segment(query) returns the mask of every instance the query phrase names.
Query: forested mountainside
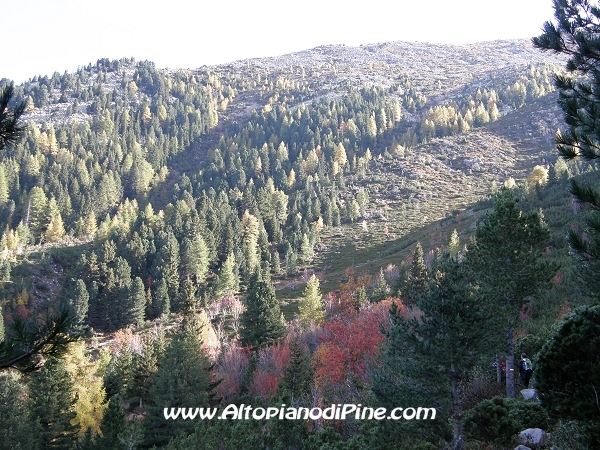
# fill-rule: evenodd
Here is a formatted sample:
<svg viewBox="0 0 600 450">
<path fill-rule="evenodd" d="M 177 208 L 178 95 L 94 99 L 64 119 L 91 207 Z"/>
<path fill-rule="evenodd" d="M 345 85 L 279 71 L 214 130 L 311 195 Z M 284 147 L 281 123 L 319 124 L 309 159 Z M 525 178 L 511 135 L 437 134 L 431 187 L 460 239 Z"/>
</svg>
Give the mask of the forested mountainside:
<svg viewBox="0 0 600 450">
<path fill-rule="evenodd" d="M 163 403 L 172 406 L 285 401 L 326 405 L 332 402 L 384 404 L 389 365 L 380 349 L 400 318 L 419 318 L 417 278 L 434 280 L 437 248 L 447 248 L 459 256 L 499 186 L 508 186 L 529 215 L 544 207 L 552 235 L 545 252 L 557 285 L 544 306 L 523 308 L 521 333 L 545 336 L 554 317 L 583 302 L 584 291 L 564 301 L 575 277 L 568 263 L 558 270 L 568 251 L 561 237 L 572 223 L 582 224 L 584 216 L 564 193 L 570 177 L 590 177 L 587 164 L 557 162 L 553 136 L 563 126 L 553 76 L 563 71 L 564 59 L 534 50 L 529 41 L 500 41 L 461 46 L 395 42 L 357 47 L 327 46 L 274 58 L 255 59 L 190 70 L 157 69 L 151 61 L 102 59 L 71 73 L 36 76 L 17 87 L 9 108 L 24 102 L 23 138 L 0 155 L 0 220 L 2 239 L 0 301 L 5 325 L 43 315 L 47 309 L 69 308 L 74 318 L 73 329 L 85 336 L 95 357 L 90 360 L 82 345 L 73 347 L 64 361 L 54 361 L 29 380 L 7 379 L 23 415 L 34 419 L 49 405 L 22 399 L 58 378 L 78 396 L 66 401 L 61 432 L 31 436 L 13 423 L 11 432 L 24 448 L 60 439 L 87 448 L 151 447 L 190 448 L 202 441 L 248 449 L 242 442 L 255 438 L 257 448 L 321 448 L 325 441 L 340 446 L 351 437 L 357 448 L 373 448 L 365 435 L 377 440 L 380 433 L 353 422 L 330 430 L 319 423 L 284 426 L 271 423 L 265 437 L 258 438 L 261 421 L 233 425 L 196 423 L 160 420 Z M 469 407 L 490 395 L 469 384 Z M 432 426 L 424 440 L 447 438 L 448 429 Z M 494 349 L 478 359 L 481 381 L 494 353 Z M 408 425 L 407 436 L 418 436 L 424 430 Z M 110 351 L 98 343 L 111 332 Z M 448 413 L 446 401 L 436 397 L 432 402 Z M 539 350 L 541 339 L 522 346 Z M 178 384 L 198 387 L 183 393 Z"/>
<path fill-rule="evenodd" d="M 551 140 L 560 116 L 550 101 L 541 104 L 538 100 L 552 95 L 556 59 L 542 59 L 526 42 L 504 42 L 459 47 L 394 44 L 356 48 L 326 47 L 272 59 L 260 59 L 190 71 L 157 70 L 151 62 L 101 60 L 72 74 L 35 77 L 16 89 L 15 102 L 26 102 L 25 135 L 19 144 L 7 150 L 0 166 L 0 201 L 4 225 L 3 244 L 13 256 L 34 244 L 94 239 L 92 251 L 81 257 L 69 279 L 83 279 L 92 295 L 88 323 L 96 329 L 114 329 L 176 309 L 184 280 L 188 279 L 208 297 L 239 285 L 221 271 L 231 267 L 243 285 L 268 262 L 274 274 L 289 273 L 310 265 L 322 231 L 381 213 L 369 202 L 371 169 L 380 172 L 385 187 L 388 172 L 400 174 L 392 189 L 398 210 L 419 209 L 427 197 L 439 197 L 439 205 L 418 218 L 388 225 L 389 232 L 405 230 L 445 215 L 448 211 L 466 205 L 485 193 L 493 179 L 500 183 L 515 170 L 532 168 L 524 151 L 518 148 L 517 141 L 537 136 L 534 149 L 551 154 Z M 534 102 L 550 113 L 528 124 L 536 129 L 508 139 L 483 131 L 486 125 L 513 116 Z M 110 303 L 123 295 L 140 300 L 135 313 L 125 314 Z M 18 302 L 10 299 L 4 309 L 15 312 Z M 152 296 L 152 307 L 145 307 L 143 291 Z M 31 309 L 37 302 L 33 297 L 19 306 Z M 137 295 L 123 294 L 136 289 Z"/>
</svg>

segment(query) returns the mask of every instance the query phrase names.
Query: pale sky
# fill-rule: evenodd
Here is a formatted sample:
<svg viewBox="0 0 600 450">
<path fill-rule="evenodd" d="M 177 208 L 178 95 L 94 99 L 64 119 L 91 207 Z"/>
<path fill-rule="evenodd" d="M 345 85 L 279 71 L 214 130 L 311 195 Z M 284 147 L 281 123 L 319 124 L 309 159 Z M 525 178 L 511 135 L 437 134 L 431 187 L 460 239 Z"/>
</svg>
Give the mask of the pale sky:
<svg viewBox="0 0 600 450">
<path fill-rule="evenodd" d="M 0 61 L 0 78 L 8 78 L 20 83 L 36 75 L 50 75 L 54 72 L 74 71 L 101 58 L 118 59 L 132 56 L 137 60 L 152 60 L 158 67 L 191 68 L 256 57 L 275 56 L 328 44 L 357 45 L 391 41 L 415 41 L 437 43 L 461 44 L 501 39 L 530 38 L 540 34 L 543 23 L 553 18 L 552 0 L 371 0 L 360 2 L 329 0 L 301 0 L 292 2 L 277 0 L 172 0 L 159 2 L 132 0 L 0 0 L 0 15 L 2 19 L 3 55 Z"/>
</svg>

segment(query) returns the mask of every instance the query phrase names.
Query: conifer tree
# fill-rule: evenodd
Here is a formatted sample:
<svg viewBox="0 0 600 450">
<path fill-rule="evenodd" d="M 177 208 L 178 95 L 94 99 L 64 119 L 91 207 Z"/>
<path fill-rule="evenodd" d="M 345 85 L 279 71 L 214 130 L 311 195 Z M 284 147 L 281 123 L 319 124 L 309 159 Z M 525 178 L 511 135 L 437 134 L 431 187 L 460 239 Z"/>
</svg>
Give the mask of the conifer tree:
<svg viewBox="0 0 600 450">
<path fill-rule="evenodd" d="M 594 162 L 600 157 L 600 143 L 598 138 L 600 131 L 600 112 L 597 106 L 600 99 L 600 40 L 599 36 L 600 28 L 598 5 L 586 0 L 553 0 L 555 22 L 546 22 L 543 27 L 543 34 L 532 39 L 534 46 L 544 51 L 550 51 L 568 56 L 566 67 L 568 74 L 555 76 L 555 85 L 559 92 L 559 101 L 567 126 L 566 131 L 557 133 L 556 140 L 558 150 L 564 159 L 582 159 Z M 594 186 L 585 186 L 572 177 L 570 190 L 578 201 L 591 207 L 594 211 L 587 220 L 585 234 L 572 230 L 568 231 L 567 240 L 573 252 L 583 260 L 579 270 L 584 279 L 588 293 L 597 300 L 600 292 L 599 276 L 600 272 L 600 191 Z"/>
<path fill-rule="evenodd" d="M 100 426 L 101 436 L 98 440 L 98 448 L 114 449 L 123 448 L 120 444 L 118 436 L 125 430 L 126 424 L 125 414 L 121 406 L 122 400 L 121 395 L 118 394 L 110 398 Z"/>
<path fill-rule="evenodd" d="M 177 301 L 180 276 L 179 278 L 180 255 L 179 245 L 173 232 L 169 229 L 168 232 L 161 232 L 159 235 L 159 244 L 157 244 L 157 252 L 153 267 L 153 271 L 154 277 L 158 279 L 163 278 L 166 283 L 170 300 L 173 302 Z"/>
<path fill-rule="evenodd" d="M 33 319 L 23 320 L 18 316 L 14 318 L 4 337 L 4 341 L 0 342 L 0 370 L 5 370 L 11 368 L 24 372 L 30 372 L 40 369 L 44 358 L 58 357 L 68 349 L 68 344 L 77 338 L 68 334 L 73 319 L 70 311 L 66 308 L 62 308 L 57 314 L 48 313 L 42 322 Z"/>
<path fill-rule="evenodd" d="M 73 314 L 73 325 L 78 332 L 84 331 L 87 314 L 89 307 L 89 294 L 83 280 L 77 279 L 75 283 L 72 295 L 68 302 Z"/>
<path fill-rule="evenodd" d="M 469 265 L 480 288 L 480 294 L 486 303 L 494 307 L 493 314 L 505 335 L 506 351 L 506 381 L 507 397 L 515 398 L 514 373 L 514 335 L 521 309 L 530 299 L 549 287 L 551 280 L 558 268 L 542 259 L 550 238 L 549 232 L 538 211 L 523 213 L 518 206 L 518 200 L 511 189 L 503 188 L 495 198 L 493 212 L 489 213 L 478 223 L 474 240 L 469 246 L 466 257 Z"/>
<path fill-rule="evenodd" d="M 7 205 L 10 199 L 9 196 L 9 188 L 6 176 L 5 164 L 0 164 L 0 209 Z"/>
<path fill-rule="evenodd" d="M 600 306 L 584 306 L 576 309 L 562 320 L 552 338 L 548 340 L 539 353 L 535 369 L 536 385 L 542 404 L 552 418 L 563 420 L 574 420 L 583 423 L 589 439 L 588 448 L 600 448 L 600 412 L 598 405 L 600 378 L 600 359 L 597 352 L 600 347 Z"/>
<path fill-rule="evenodd" d="M 157 370 L 157 356 L 155 347 L 153 342 L 149 342 L 146 338 L 142 348 L 142 352 L 133 354 L 130 381 L 127 387 L 126 398 L 139 398 L 139 407 L 142 408 L 150 399 L 150 389 L 152 385 L 152 376 Z"/>
<path fill-rule="evenodd" d="M 259 220 L 246 209 L 241 221 L 243 238 L 242 239 L 242 246 L 245 262 L 242 273 L 245 277 L 249 277 L 257 272 L 260 268 L 260 258 L 258 246 L 259 234 Z"/>
<path fill-rule="evenodd" d="M 240 332 L 241 343 L 256 348 L 276 342 L 286 334 L 286 329 L 282 314 L 275 293 L 274 287 L 269 283 L 261 280 L 253 284 L 246 299 L 246 308 L 241 317 L 242 328 Z"/>
<path fill-rule="evenodd" d="M 160 278 L 157 283 L 153 298 L 154 304 L 155 314 L 159 317 L 167 317 L 170 312 L 170 299 L 167 285 L 164 278 Z"/>
<path fill-rule="evenodd" d="M 409 303 L 416 303 L 421 298 L 427 295 L 429 272 L 424 260 L 423 250 L 421 244 L 418 242 L 413 253 L 413 258 L 409 272 L 408 285 L 408 289 Z"/>
<path fill-rule="evenodd" d="M 299 315 L 300 323 L 303 329 L 307 329 L 313 326 L 318 326 L 324 319 L 326 314 L 325 307 L 320 290 L 320 279 L 313 274 L 309 280 L 304 291 L 304 296 L 299 306 Z"/>
<path fill-rule="evenodd" d="M 50 242 L 56 241 L 64 236 L 66 232 L 65 231 L 64 224 L 60 213 L 59 211 L 56 215 L 51 218 L 44 235 L 45 237 L 45 241 Z"/>
<path fill-rule="evenodd" d="M 448 249 L 452 256 L 457 257 L 460 250 L 460 239 L 458 233 L 456 229 L 454 229 L 451 235 L 448 245 Z"/>
<path fill-rule="evenodd" d="M 205 282 L 209 269 L 209 251 L 205 241 L 200 235 L 196 235 L 192 241 L 187 241 L 183 246 L 182 264 L 183 264 L 185 274 L 189 277 L 194 277 L 197 283 L 201 284 Z"/>
<path fill-rule="evenodd" d="M 35 448 L 32 430 L 34 427 L 28 414 L 26 401 L 27 393 L 25 388 L 20 381 L 16 373 L 7 372 L 5 373 L 0 373 L 0 450 L 26 450 Z"/>
<path fill-rule="evenodd" d="M 388 297 L 390 293 L 390 287 L 387 282 L 385 278 L 385 274 L 383 268 L 380 268 L 380 272 L 378 281 L 377 286 L 373 292 L 372 297 L 372 302 L 378 302 Z"/>
<path fill-rule="evenodd" d="M 314 372 L 311 361 L 310 353 L 307 351 L 299 340 L 296 338 L 290 342 L 290 364 L 285 370 L 282 378 L 278 386 L 278 392 L 280 396 L 289 396 L 292 403 L 299 400 L 310 397 L 314 376 Z"/>
<path fill-rule="evenodd" d="M 145 314 L 146 298 L 144 286 L 141 278 L 137 277 L 130 283 L 128 290 L 127 288 L 128 293 L 124 299 L 124 316 L 123 321 L 124 325 L 139 325 L 144 322 Z"/>
<path fill-rule="evenodd" d="M 56 358 L 49 358 L 41 370 L 34 373 L 30 385 L 30 394 L 29 407 L 30 415 L 37 424 L 35 434 L 38 440 L 40 448 L 69 450 L 76 440 L 77 428 L 72 422 L 76 415 L 74 410 L 75 398 L 73 394 L 73 382 L 70 375 L 66 369 L 63 361 Z"/>
<path fill-rule="evenodd" d="M 26 105 L 24 102 L 20 103 L 11 111 L 8 107 L 14 94 L 14 86 L 11 84 L 3 87 L 0 93 L 0 152 L 4 152 L 6 146 L 14 144 L 20 139 L 23 128 L 17 124 L 25 109 Z"/>
<path fill-rule="evenodd" d="M 219 275 L 216 292 L 216 297 L 221 298 L 226 295 L 233 294 L 239 290 L 239 277 L 237 273 L 236 261 L 234 253 L 232 251 L 223 263 Z"/>
<path fill-rule="evenodd" d="M 465 444 L 462 429 L 462 386 L 486 343 L 482 338 L 487 331 L 483 324 L 488 316 L 477 298 L 472 292 L 468 268 L 446 252 L 438 255 L 434 262 L 428 284 L 427 296 L 420 296 L 416 304 L 423 313 L 421 317 L 407 320 L 399 314 L 396 308 L 391 309 L 392 328 L 387 335 L 387 352 L 382 369 L 377 374 L 373 387 L 374 393 L 382 404 L 390 405 L 413 396 L 422 396 L 421 401 L 429 404 L 451 406 L 454 428 L 453 449 L 463 449 Z"/>
<path fill-rule="evenodd" d="M 164 445 L 174 436 L 178 433 L 189 433 L 193 431 L 195 425 L 194 421 L 185 421 L 165 420 L 162 409 L 166 407 L 172 408 L 185 407 L 208 407 L 213 401 L 215 395 L 214 390 L 218 382 L 213 382 L 211 374 L 212 367 L 202 348 L 202 341 L 196 328 L 181 326 L 174 334 L 164 353 L 158 361 L 158 370 L 154 373 L 152 386 L 150 391 L 152 403 L 148 408 L 148 414 L 144 424 L 145 428 L 145 445 Z"/>
<path fill-rule="evenodd" d="M 73 382 L 73 389 L 76 400 L 74 407 L 76 416 L 73 422 L 78 426 L 78 432 L 82 433 L 91 428 L 96 434 L 100 431 L 99 426 L 106 406 L 104 403 L 106 395 L 103 380 L 99 373 L 105 369 L 107 363 L 106 359 L 101 357 L 92 361 L 89 354 L 85 351 L 85 342 L 82 340 L 69 345 L 69 351 L 65 354 L 63 358 L 66 369 L 70 375 Z"/>
</svg>

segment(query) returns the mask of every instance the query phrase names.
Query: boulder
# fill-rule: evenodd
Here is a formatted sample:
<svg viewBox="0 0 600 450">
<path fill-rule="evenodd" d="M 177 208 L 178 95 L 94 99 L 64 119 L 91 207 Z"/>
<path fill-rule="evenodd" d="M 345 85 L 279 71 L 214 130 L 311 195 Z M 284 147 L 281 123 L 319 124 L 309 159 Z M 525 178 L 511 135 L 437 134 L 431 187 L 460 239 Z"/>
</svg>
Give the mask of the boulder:
<svg viewBox="0 0 600 450">
<path fill-rule="evenodd" d="M 549 441 L 550 437 L 546 432 L 541 429 L 537 428 L 530 428 L 519 433 L 519 442 L 533 449 L 541 448 L 543 446 Z"/>
<path fill-rule="evenodd" d="M 524 400 L 529 401 L 537 401 L 538 399 L 537 393 L 536 389 L 524 389 L 520 391 L 520 392 L 524 399 Z"/>
</svg>

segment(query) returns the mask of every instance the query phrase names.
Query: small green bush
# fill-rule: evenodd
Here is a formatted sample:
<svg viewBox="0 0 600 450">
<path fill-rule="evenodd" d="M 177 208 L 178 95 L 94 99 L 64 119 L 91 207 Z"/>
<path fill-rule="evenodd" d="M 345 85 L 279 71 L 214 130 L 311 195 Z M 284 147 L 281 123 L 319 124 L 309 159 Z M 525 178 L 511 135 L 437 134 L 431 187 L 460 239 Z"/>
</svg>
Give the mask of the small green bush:
<svg viewBox="0 0 600 450">
<path fill-rule="evenodd" d="M 464 429 L 468 438 L 480 441 L 510 444 L 511 437 L 527 428 L 538 428 L 547 429 L 549 419 L 540 404 L 536 403 L 500 397 L 495 397 L 489 400 L 484 400 L 464 414 Z"/>
</svg>

